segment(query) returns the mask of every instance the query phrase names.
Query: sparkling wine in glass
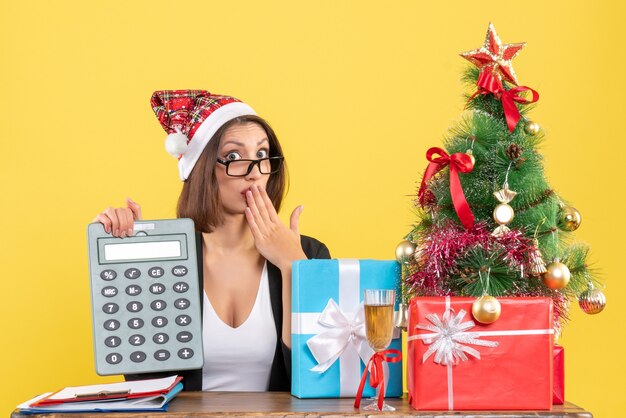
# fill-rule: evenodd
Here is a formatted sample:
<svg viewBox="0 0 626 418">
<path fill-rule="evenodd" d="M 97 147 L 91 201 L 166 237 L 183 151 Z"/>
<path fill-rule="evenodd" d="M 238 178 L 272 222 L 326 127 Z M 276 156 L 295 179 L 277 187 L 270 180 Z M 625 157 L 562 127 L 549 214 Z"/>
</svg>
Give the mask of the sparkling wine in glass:
<svg viewBox="0 0 626 418">
<path fill-rule="evenodd" d="M 395 290 L 381 289 L 366 289 L 364 295 L 365 317 L 366 336 L 369 344 L 374 351 L 379 352 L 386 350 L 389 346 L 392 340 L 394 325 L 393 320 L 394 316 Z M 361 409 L 379 411 L 376 399 L 370 404 L 365 406 Z M 384 402 L 382 411 L 393 411 L 396 409 L 385 403 Z M 380 388 L 380 384 L 376 389 L 378 398 Z"/>
</svg>

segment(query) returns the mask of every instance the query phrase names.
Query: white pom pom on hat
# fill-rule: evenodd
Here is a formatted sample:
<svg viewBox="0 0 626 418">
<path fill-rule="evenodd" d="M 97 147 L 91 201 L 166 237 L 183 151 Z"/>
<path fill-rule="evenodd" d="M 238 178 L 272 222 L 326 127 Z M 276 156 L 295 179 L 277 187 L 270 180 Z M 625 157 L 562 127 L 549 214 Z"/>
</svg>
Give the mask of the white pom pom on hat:
<svg viewBox="0 0 626 418">
<path fill-rule="evenodd" d="M 167 135 L 165 143 L 165 148 L 168 153 L 173 156 L 178 158 L 180 156 L 185 153 L 188 148 L 188 137 L 181 132 L 179 127 L 174 128 L 176 132 Z"/>
</svg>

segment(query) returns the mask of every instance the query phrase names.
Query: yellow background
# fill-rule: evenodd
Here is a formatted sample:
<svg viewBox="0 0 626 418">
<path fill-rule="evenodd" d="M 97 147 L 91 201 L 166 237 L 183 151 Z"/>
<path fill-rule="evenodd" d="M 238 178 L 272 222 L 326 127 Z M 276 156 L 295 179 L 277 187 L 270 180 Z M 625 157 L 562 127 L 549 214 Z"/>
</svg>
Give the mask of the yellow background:
<svg viewBox="0 0 626 418">
<path fill-rule="evenodd" d="M 163 149 L 164 134 L 149 106 L 149 96 L 156 89 L 201 88 L 242 98 L 273 124 L 283 144 L 291 175 L 291 187 L 282 215 L 284 220 L 298 203 L 305 204 L 300 230 L 327 243 L 335 257 L 393 258 L 394 247 L 412 224 L 411 199 L 426 163 L 424 156 L 427 147 L 440 145 L 445 132 L 463 112 L 461 74 L 466 64 L 457 53 L 481 46 L 489 20 L 493 21 L 503 42 L 529 42 L 513 63 L 521 83 L 539 90 L 542 98 L 531 116 L 545 128 L 548 137 L 543 149 L 550 184 L 581 211 L 584 221 L 576 236 L 592 245 L 592 258 L 603 272 L 609 306 L 596 317 L 583 315 L 574 301 L 562 344 L 566 347 L 566 397 L 602 418 L 622 416 L 626 410 L 624 346 L 624 220 L 625 212 L 623 155 L 625 102 L 624 73 L 625 10 L 622 2 L 542 1 L 509 2 L 341 1 L 302 2 L 42 1 L 23 2 L 2 0 L 0 8 L 0 275 L 0 415 L 8 414 L 16 404 L 38 393 L 65 386 L 111 381 L 94 373 L 85 226 L 107 205 L 122 205 L 128 195 L 143 205 L 145 218 L 172 218 L 180 186 L 175 162 Z"/>
</svg>

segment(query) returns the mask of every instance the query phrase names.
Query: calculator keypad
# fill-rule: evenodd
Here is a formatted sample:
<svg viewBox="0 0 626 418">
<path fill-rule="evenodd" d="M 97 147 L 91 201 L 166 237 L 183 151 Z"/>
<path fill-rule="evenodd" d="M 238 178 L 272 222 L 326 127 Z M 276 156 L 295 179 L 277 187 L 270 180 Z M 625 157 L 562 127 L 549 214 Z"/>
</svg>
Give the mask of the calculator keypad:
<svg viewBox="0 0 626 418">
<path fill-rule="evenodd" d="M 160 311 L 164 310 L 167 306 L 167 304 L 165 301 L 161 300 L 155 300 L 151 302 L 150 306 L 152 310 L 156 311 Z"/>
<path fill-rule="evenodd" d="M 140 302 L 136 301 L 132 301 L 127 304 L 127 310 L 130 312 L 138 312 L 142 310 L 143 308 L 143 304 Z"/>
<path fill-rule="evenodd" d="M 159 283 L 155 283 L 155 284 L 150 285 L 150 292 L 157 295 L 160 294 L 162 294 L 166 290 L 164 285 Z"/>
<path fill-rule="evenodd" d="M 102 244 L 98 244 L 98 238 L 116 243 L 141 242 L 139 235 L 114 242 L 110 235 L 98 230 L 99 224 L 91 224 L 89 228 L 90 259 L 94 336 L 97 372 L 102 375 L 170 371 L 201 368 L 203 361 L 202 351 L 200 293 L 196 263 L 194 224 L 186 235 L 187 240 L 183 259 L 158 261 L 125 261 L 100 264 Z M 182 220 L 170 221 L 138 221 L 154 223 L 158 227 L 160 222 L 177 222 Z M 181 235 L 179 227 L 174 233 Z M 146 240 L 154 243 L 155 238 Z"/>
<path fill-rule="evenodd" d="M 130 337 L 129 338 L 129 343 L 134 346 L 139 346 L 143 344 L 146 340 L 144 336 L 140 334 L 135 334 Z"/>
<path fill-rule="evenodd" d="M 153 278 L 158 278 L 164 275 L 164 269 L 160 267 L 152 267 L 154 268 L 150 268 L 148 272 L 149 276 Z"/>
<path fill-rule="evenodd" d="M 184 282 L 177 282 L 177 283 L 173 285 L 173 290 L 178 293 L 184 293 L 188 291 L 189 290 L 189 286 Z"/>
<path fill-rule="evenodd" d="M 133 318 L 128 321 L 128 327 L 132 329 L 139 329 L 143 327 L 144 323 L 143 319 L 139 318 Z"/>
<path fill-rule="evenodd" d="M 113 314 L 117 313 L 119 309 L 119 305 L 118 305 L 114 303 L 105 303 L 102 308 L 103 312 L 107 313 L 108 314 Z"/>
<path fill-rule="evenodd" d="M 181 277 L 186 275 L 188 271 L 186 267 L 181 265 L 179 265 L 172 268 L 172 273 L 174 276 Z"/>
</svg>

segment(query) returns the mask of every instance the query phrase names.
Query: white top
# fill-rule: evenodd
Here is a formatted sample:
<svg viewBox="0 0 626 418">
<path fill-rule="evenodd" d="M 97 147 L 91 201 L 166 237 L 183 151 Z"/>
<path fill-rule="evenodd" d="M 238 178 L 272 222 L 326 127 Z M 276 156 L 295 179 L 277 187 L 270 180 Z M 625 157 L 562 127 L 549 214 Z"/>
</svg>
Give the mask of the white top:
<svg viewBox="0 0 626 418">
<path fill-rule="evenodd" d="M 248 318 L 239 327 L 234 328 L 224 323 L 216 313 L 204 291 L 203 324 L 203 339 L 204 359 L 202 387 L 202 391 L 268 391 L 271 368 L 276 348 L 277 336 L 270 298 L 267 268 L 267 263 L 264 264 L 258 292 L 252 309 Z"/>
</svg>

